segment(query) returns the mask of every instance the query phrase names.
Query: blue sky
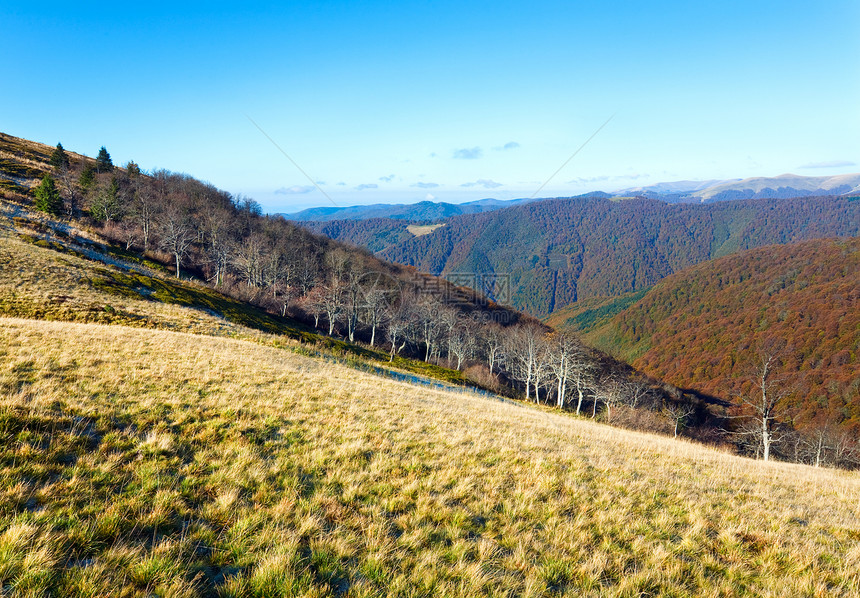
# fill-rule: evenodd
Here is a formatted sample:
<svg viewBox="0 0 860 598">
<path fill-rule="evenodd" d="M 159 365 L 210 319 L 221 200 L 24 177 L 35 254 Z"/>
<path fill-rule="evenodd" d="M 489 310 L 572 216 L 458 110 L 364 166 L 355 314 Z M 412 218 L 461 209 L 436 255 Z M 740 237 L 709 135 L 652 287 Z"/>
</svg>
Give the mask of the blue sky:
<svg viewBox="0 0 860 598">
<path fill-rule="evenodd" d="M 443 2 L 185 3 L 17 3 L 0 8 L 0 45 L 3 49 L 3 89 L 0 93 L 0 131 L 92 155 L 104 144 L 118 164 L 133 159 L 145 169 L 163 168 L 186 172 L 229 191 L 256 198 L 269 212 L 290 212 L 317 205 L 511 198 L 530 196 L 544 183 L 540 197 L 571 195 L 597 189 L 610 190 L 674 180 L 772 176 L 788 172 L 816 176 L 860 171 L 860 4 L 853 0 L 810 2 L 748 0 L 744 2 Z M 611 121 L 550 181 L 551 175 L 611 116 Z M 252 120 L 299 165 L 297 169 L 254 124 Z"/>
</svg>

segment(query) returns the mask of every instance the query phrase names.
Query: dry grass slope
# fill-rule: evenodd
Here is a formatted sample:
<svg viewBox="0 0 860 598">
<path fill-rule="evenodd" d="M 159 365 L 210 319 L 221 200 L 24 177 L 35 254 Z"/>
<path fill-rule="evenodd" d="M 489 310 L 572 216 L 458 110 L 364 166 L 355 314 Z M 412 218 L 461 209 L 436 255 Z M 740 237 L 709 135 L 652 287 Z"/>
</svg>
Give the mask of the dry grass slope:
<svg viewBox="0 0 860 598">
<path fill-rule="evenodd" d="M 857 474 L 746 460 L 687 443 L 628 432 L 477 397 L 416 388 L 242 340 L 113 326 L 0 318 L 0 593 L 27 596 L 650 596 L 860 596 L 860 479 Z"/>
</svg>

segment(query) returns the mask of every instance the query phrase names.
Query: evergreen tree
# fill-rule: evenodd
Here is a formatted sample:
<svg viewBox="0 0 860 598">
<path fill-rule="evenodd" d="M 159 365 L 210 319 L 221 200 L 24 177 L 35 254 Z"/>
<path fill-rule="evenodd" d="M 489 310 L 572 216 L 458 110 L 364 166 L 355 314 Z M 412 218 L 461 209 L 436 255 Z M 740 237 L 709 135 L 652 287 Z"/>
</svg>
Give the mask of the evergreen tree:
<svg viewBox="0 0 860 598">
<path fill-rule="evenodd" d="M 88 193 L 95 183 L 95 167 L 88 162 L 84 167 L 79 178 L 78 183 L 84 193 Z"/>
<path fill-rule="evenodd" d="M 50 158 L 50 162 L 55 169 L 60 170 L 69 166 L 69 158 L 64 149 L 61 143 L 58 143 Z"/>
<path fill-rule="evenodd" d="M 41 183 L 35 190 L 36 201 L 35 202 L 36 208 L 49 214 L 57 216 L 61 214 L 63 207 L 63 203 L 53 177 L 47 173 L 42 179 Z"/>
<path fill-rule="evenodd" d="M 99 173 L 104 172 L 111 172 L 114 167 L 111 158 L 109 154 L 104 146 L 102 146 L 99 151 L 98 155 L 96 159 L 96 168 Z"/>
</svg>

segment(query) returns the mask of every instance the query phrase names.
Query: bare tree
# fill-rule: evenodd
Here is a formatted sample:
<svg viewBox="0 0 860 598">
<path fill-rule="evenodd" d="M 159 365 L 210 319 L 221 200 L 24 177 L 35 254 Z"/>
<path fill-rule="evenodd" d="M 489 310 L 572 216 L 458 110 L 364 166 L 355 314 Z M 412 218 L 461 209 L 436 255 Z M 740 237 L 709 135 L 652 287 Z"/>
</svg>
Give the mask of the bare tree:
<svg viewBox="0 0 860 598">
<path fill-rule="evenodd" d="M 513 362 L 512 376 L 524 384 L 527 400 L 531 399 L 531 391 L 535 385 L 538 362 L 542 348 L 544 331 L 540 325 L 532 322 L 528 322 L 513 329 L 509 337 L 507 351 Z"/>
<path fill-rule="evenodd" d="M 305 294 L 302 301 L 305 311 L 314 317 L 314 328 L 318 330 L 320 317 L 326 313 L 326 306 L 324 285 L 320 285 L 315 287 Z M 330 331 L 334 328 L 330 326 Z"/>
<path fill-rule="evenodd" d="M 650 407 L 654 396 L 652 389 L 646 382 L 635 379 L 626 379 L 622 385 L 623 395 L 623 402 L 633 408 L 646 407 Z"/>
<path fill-rule="evenodd" d="M 592 418 L 596 417 L 596 410 L 598 402 L 603 402 L 606 409 L 606 420 L 611 421 L 611 407 L 625 403 L 626 396 L 625 392 L 626 382 L 615 375 L 608 375 L 601 379 L 597 385 L 594 394 L 594 404 Z"/>
<path fill-rule="evenodd" d="M 505 358 L 505 333 L 498 324 L 492 322 L 483 326 L 479 331 L 479 342 L 487 359 L 487 363 L 490 374 L 492 375 L 497 364 L 503 363 Z"/>
<path fill-rule="evenodd" d="M 203 213 L 204 224 L 206 231 L 205 237 L 206 241 L 206 260 L 212 274 L 211 279 L 217 287 L 222 285 L 234 257 L 233 250 L 238 241 L 235 237 L 235 231 L 229 225 L 230 212 L 226 209 L 221 207 L 213 207 Z"/>
<path fill-rule="evenodd" d="M 77 215 L 79 202 L 79 195 L 76 182 L 80 174 L 73 169 L 67 160 L 54 169 L 57 171 L 57 180 L 61 183 L 62 194 L 66 201 L 66 213 L 69 218 L 73 218 Z"/>
<path fill-rule="evenodd" d="M 784 379 L 778 372 L 785 349 L 773 340 L 766 340 L 759 348 L 757 355 L 757 362 L 752 378 L 752 387 L 749 392 L 740 395 L 740 402 L 747 412 L 741 417 L 746 417 L 749 421 L 741 427 L 740 434 L 754 438 L 759 446 L 762 460 L 769 461 L 773 445 L 779 442 L 781 437 L 777 426 L 781 417 L 782 402 L 789 392 Z"/>
<path fill-rule="evenodd" d="M 191 221 L 190 215 L 180 201 L 169 202 L 165 210 L 160 215 L 158 226 L 162 248 L 174 256 L 176 277 L 180 278 L 180 269 L 183 259 L 187 256 L 195 237 Z"/>
<path fill-rule="evenodd" d="M 664 405 L 662 410 L 665 415 L 673 421 L 674 427 L 674 436 L 676 439 L 681 428 L 686 427 L 689 417 L 695 413 L 695 406 L 690 403 L 681 400 L 671 402 L 667 401 Z"/>
<path fill-rule="evenodd" d="M 449 351 L 449 355 L 456 357 L 456 369 L 460 370 L 463 363 L 471 353 L 474 347 L 475 339 L 471 331 L 461 324 L 455 327 L 450 331 L 448 341 Z"/>
<path fill-rule="evenodd" d="M 585 348 L 579 339 L 570 333 L 562 332 L 555 332 L 549 338 L 547 358 L 549 362 L 549 368 L 554 378 L 556 386 L 556 406 L 562 409 L 566 402 L 566 396 L 569 383 L 575 381 L 579 394 L 578 413 L 581 406 L 583 385 L 582 366 L 585 355 Z"/>
<path fill-rule="evenodd" d="M 321 294 L 322 305 L 325 312 L 329 327 L 328 334 L 333 335 L 335 326 L 343 312 L 343 285 L 340 279 L 336 278 L 332 278 L 329 282 L 321 286 L 322 296 Z"/>
<path fill-rule="evenodd" d="M 256 288 L 263 286 L 263 267 L 266 250 L 267 240 L 263 234 L 254 231 L 242 239 L 237 239 L 234 243 L 231 251 L 232 255 L 231 263 L 242 278 L 247 286 Z"/>
<path fill-rule="evenodd" d="M 437 343 L 441 340 L 443 323 L 440 317 L 443 305 L 440 299 L 431 293 L 422 293 L 418 296 L 413 313 L 416 323 L 419 340 L 425 346 L 425 361 L 430 362 L 432 356 L 436 351 Z"/>
<path fill-rule="evenodd" d="M 363 306 L 367 324 L 371 327 L 370 347 L 374 346 L 378 328 L 384 324 L 387 317 L 389 306 L 389 297 L 394 291 L 375 285 L 364 290 L 364 301 Z"/>
<path fill-rule="evenodd" d="M 822 465 L 848 466 L 853 465 L 856 459 L 858 447 L 855 439 L 831 420 L 823 419 L 796 435 L 799 446 L 795 459 L 799 461 L 803 461 L 818 467 Z"/>
<path fill-rule="evenodd" d="M 569 378 L 577 392 L 577 400 L 576 415 L 580 414 L 585 395 L 585 391 L 593 385 L 593 381 L 597 366 L 586 347 L 580 346 L 578 351 L 574 353 L 570 356 L 570 365 Z"/>
<path fill-rule="evenodd" d="M 410 329 L 414 322 L 410 307 L 414 304 L 415 298 L 412 293 L 404 293 L 388 308 L 386 316 L 386 330 L 390 346 L 390 361 L 393 361 L 394 355 L 399 353 L 406 345 Z"/>
</svg>

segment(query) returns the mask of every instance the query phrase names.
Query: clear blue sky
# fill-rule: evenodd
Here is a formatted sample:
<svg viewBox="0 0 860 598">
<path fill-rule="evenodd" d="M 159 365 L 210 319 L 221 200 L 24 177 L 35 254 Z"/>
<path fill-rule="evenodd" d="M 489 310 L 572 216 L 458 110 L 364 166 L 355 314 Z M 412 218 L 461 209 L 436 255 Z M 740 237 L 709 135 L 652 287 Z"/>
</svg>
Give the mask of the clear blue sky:
<svg viewBox="0 0 860 598">
<path fill-rule="evenodd" d="M 795 174 L 826 175 L 860 171 L 860 4 L 856 0 L 683 2 L 364 2 L 178 3 L 7 2 L 0 10 L 0 47 L 3 51 L 0 131 L 92 155 L 104 144 L 118 164 L 133 159 L 145 169 L 161 168 L 190 173 L 231 192 L 255 197 L 269 211 L 289 212 L 330 202 L 247 118 L 253 119 L 338 204 L 529 197 L 613 114 L 611 122 L 541 190 L 540 196 L 570 195 L 596 189 L 612 190 L 664 181 Z"/>
</svg>

